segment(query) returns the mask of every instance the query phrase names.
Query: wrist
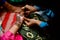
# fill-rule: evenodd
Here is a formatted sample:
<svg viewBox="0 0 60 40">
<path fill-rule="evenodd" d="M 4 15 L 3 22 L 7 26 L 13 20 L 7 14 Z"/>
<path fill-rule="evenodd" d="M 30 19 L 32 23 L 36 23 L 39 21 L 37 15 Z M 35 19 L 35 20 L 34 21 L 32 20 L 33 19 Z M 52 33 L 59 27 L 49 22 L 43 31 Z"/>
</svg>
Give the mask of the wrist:
<svg viewBox="0 0 60 40">
<path fill-rule="evenodd" d="M 42 21 L 37 20 L 36 19 L 35 24 L 39 25 L 41 22 Z"/>
</svg>

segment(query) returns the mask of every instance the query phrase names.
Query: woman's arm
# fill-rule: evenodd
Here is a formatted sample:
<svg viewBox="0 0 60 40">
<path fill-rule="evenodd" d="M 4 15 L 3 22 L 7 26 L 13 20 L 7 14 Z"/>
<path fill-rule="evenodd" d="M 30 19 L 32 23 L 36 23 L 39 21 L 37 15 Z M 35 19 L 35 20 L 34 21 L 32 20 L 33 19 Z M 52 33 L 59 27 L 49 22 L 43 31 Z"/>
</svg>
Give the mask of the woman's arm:
<svg viewBox="0 0 60 40">
<path fill-rule="evenodd" d="M 20 8 L 22 7 L 17 7 L 10 4 L 6 1 L 4 4 L 4 5 L 9 11 L 13 12 L 17 12 L 24 13 L 22 9 Z"/>
<path fill-rule="evenodd" d="M 13 11 L 13 13 L 16 9 L 16 7 L 10 4 L 6 1 L 5 1 L 4 5 L 9 11 Z"/>
<path fill-rule="evenodd" d="M 13 26 L 9 31 L 14 34 L 16 34 L 16 33 L 21 26 L 21 25 L 23 21 L 23 16 L 19 16 L 21 17 L 18 17 L 16 22 Z"/>
<path fill-rule="evenodd" d="M 19 28 L 16 24 L 14 25 L 13 26 L 9 31 L 14 34 L 16 34 L 16 33 L 20 27 L 19 25 Z"/>
</svg>

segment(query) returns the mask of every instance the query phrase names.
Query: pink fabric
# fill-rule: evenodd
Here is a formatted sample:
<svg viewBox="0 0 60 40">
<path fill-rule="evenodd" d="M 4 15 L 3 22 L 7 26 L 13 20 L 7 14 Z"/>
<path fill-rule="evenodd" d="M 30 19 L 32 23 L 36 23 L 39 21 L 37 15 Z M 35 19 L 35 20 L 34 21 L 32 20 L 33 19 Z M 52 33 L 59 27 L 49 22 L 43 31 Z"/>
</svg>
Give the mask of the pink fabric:
<svg viewBox="0 0 60 40">
<path fill-rule="evenodd" d="M 4 35 L 0 37 L 1 40 L 23 40 L 22 36 L 19 34 L 14 35 L 14 34 L 9 31 L 7 32 L 4 34 L 2 34 Z"/>
</svg>

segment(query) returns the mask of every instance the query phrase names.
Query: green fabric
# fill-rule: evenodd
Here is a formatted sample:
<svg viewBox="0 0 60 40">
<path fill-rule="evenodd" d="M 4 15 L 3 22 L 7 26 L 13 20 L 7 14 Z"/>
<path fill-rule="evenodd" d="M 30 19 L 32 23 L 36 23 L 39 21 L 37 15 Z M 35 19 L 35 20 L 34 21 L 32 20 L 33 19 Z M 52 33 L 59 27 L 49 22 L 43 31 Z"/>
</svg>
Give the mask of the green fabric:
<svg viewBox="0 0 60 40">
<path fill-rule="evenodd" d="M 26 0 L 10 0 L 10 2 L 24 2 Z"/>
</svg>

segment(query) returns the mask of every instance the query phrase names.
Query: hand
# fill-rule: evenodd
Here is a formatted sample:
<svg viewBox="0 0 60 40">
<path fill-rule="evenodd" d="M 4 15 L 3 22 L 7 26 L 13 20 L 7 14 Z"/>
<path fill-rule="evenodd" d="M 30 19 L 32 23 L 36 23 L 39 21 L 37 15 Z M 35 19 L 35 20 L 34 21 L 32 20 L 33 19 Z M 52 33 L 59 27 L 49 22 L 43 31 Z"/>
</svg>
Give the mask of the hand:
<svg viewBox="0 0 60 40">
<path fill-rule="evenodd" d="M 27 26 L 31 26 L 35 24 L 39 25 L 41 21 L 33 19 L 24 18 L 25 20 L 25 22 Z"/>
<path fill-rule="evenodd" d="M 29 15 L 31 11 L 26 9 L 25 7 L 20 8 L 24 11 L 24 16 L 28 16 Z"/>
<path fill-rule="evenodd" d="M 24 18 L 25 17 L 19 14 L 17 14 L 17 18 L 16 23 L 18 26 L 22 26 L 21 25 L 23 22 Z"/>
<path fill-rule="evenodd" d="M 35 9 L 34 7 L 29 5 L 25 5 L 25 6 L 21 8 L 24 10 L 25 10 L 25 16 L 28 16 L 31 12 L 35 12 L 36 11 L 36 7 Z"/>
<path fill-rule="evenodd" d="M 29 5 L 25 5 L 25 9 L 26 7 L 29 11 L 33 12 L 31 11 L 36 11 L 36 7 L 35 9 L 34 7 Z"/>
</svg>

